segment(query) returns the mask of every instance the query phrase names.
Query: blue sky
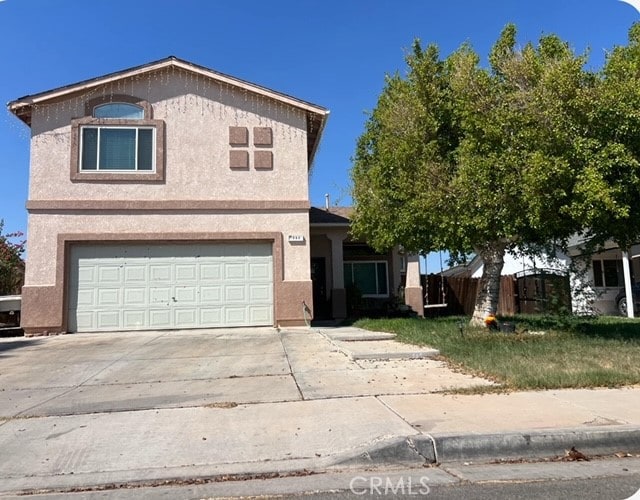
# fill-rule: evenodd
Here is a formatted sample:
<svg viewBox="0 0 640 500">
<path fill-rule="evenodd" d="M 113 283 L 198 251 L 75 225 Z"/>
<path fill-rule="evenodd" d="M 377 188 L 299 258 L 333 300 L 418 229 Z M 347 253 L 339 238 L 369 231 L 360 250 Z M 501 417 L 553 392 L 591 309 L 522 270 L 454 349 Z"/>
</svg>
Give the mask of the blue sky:
<svg viewBox="0 0 640 500">
<path fill-rule="evenodd" d="M 226 1 L 209 0 L 0 0 L 0 57 L 1 63 L 0 100 L 4 104 L 17 98 L 174 55 L 190 61 L 330 108 L 331 114 L 311 177 L 311 202 L 323 206 L 325 193 L 329 193 L 333 204 L 349 204 L 349 171 L 356 140 L 363 130 L 367 110 L 374 108 L 386 74 L 404 70 L 404 53 L 417 36 L 424 44 L 437 43 L 444 57 L 467 40 L 484 57 L 506 23 L 515 22 L 519 30 L 519 44 L 538 39 L 541 34 L 557 33 L 580 52 L 590 49 L 590 65 L 595 68 L 602 66 L 606 49 L 626 43 L 628 29 L 640 16 L 631 6 L 618 0 L 473 0 L 444 1 L 428 0 L 259 0 Z M 0 218 L 5 219 L 5 231 L 26 230 L 29 156 L 29 129 L 5 109 L 0 114 Z"/>
</svg>

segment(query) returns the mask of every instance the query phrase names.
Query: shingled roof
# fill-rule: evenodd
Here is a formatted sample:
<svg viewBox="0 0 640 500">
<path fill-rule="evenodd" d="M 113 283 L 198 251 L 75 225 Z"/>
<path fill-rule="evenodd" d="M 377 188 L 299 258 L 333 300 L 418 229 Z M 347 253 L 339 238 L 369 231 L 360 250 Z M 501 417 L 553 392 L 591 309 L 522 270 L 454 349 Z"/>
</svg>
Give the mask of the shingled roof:
<svg viewBox="0 0 640 500">
<path fill-rule="evenodd" d="M 315 225 L 350 225 L 350 218 L 353 212 L 353 207 L 332 207 L 328 209 L 323 209 L 311 206 L 309 214 L 310 224 Z"/>
</svg>

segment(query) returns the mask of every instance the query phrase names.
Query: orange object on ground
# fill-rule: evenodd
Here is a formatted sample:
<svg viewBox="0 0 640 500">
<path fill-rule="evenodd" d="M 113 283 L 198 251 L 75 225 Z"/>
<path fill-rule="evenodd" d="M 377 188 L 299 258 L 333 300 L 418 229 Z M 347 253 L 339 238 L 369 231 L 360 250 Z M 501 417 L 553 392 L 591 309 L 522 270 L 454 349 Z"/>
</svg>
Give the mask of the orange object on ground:
<svg viewBox="0 0 640 500">
<path fill-rule="evenodd" d="M 497 319 L 493 314 L 489 314 L 489 315 L 485 317 L 484 322 L 485 326 L 490 329 L 498 329 L 498 323 Z"/>
</svg>

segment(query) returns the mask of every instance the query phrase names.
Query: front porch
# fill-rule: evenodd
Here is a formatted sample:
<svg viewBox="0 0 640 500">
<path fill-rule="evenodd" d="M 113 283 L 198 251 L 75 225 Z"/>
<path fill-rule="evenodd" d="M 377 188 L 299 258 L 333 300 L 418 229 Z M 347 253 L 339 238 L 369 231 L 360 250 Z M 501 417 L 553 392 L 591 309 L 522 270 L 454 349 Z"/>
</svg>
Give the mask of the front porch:
<svg viewBox="0 0 640 500">
<path fill-rule="evenodd" d="M 406 254 L 397 247 L 385 253 L 378 253 L 365 243 L 353 239 L 349 233 L 351 208 L 333 207 L 329 209 L 312 208 L 310 212 L 310 231 L 311 277 L 313 285 L 314 320 L 340 320 L 348 317 L 393 315 L 410 309 L 423 316 L 423 300 L 420 282 L 418 256 Z"/>
</svg>

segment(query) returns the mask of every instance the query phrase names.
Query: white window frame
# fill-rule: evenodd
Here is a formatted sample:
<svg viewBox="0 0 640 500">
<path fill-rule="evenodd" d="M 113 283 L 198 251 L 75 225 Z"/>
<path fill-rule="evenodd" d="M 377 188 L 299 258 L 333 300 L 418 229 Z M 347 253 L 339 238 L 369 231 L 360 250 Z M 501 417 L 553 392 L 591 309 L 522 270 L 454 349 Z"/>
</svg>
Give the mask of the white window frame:
<svg viewBox="0 0 640 500">
<path fill-rule="evenodd" d="M 138 126 L 122 125 L 93 125 L 89 124 L 80 126 L 79 139 L 80 142 L 79 153 L 80 172 L 123 173 L 130 173 L 139 175 L 156 173 L 156 127 L 145 125 Z M 120 130 L 127 129 L 132 129 L 136 130 L 135 145 L 135 169 L 108 169 L 100 168 L 100 135 L 102 129 L 116 129 Z M 138 144 L 139 130 L 152 130 L 152 143 L 151 147 L 152 163 L 152 168 L 147 170 L 138 170 Z M 84 129 L 96 129 L 98 133 L 96 152 L 96 169 L 85 169 L 83 164 L 84 138 Z"/>
<path fill-rule="evenodd" d="M 385 265 L 385 273 L 387 293 L 385 294 L 367 294 L 363 293 L 361 297 L 368 298 L 387 298 L 390 296 L 389 289 L 390 291 L 389 274 L 389 264 L 387 260 L 351 260 L 349 261 L 344 261 L 342 266 L 349 264 L 370 264 L 374 265 L 376 282 L 376 290 L 378 290 L 379 286 L 378 268 L 377 264 L 381 264 L 381 263 Z M 354 282 L 353 271 L 353 266 L 352 269 L 352 273 L 350 281 L 353 283 Z"/>
</svg>

